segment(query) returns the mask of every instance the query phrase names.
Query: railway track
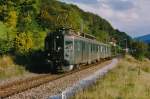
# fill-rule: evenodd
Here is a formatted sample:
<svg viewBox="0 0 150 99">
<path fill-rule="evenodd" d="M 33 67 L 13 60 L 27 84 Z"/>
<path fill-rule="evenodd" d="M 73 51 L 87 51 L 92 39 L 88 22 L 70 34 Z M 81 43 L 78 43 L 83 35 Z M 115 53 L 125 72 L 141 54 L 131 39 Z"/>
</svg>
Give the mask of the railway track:
<svg viewBox="0 0 150 99">
<path fill-rule="evenodd" d="M 77 72 L 80 71 L 90 68 L 93 68 L 91 67 L 96 66 L 100 64 L 102 62 L 99 62 L 97 63 L 83 66 L 82 65 L 80 69 L 77 69 L 73 71 L 62 74 L 47 74 L 34 77 L 25 79 L 26 80 L 20 80 L 12 82 L 2 86 L 0 86 L 0 99 L 3 98 L 5 98 L 18 93 L 25 91 L 29 89 L 37 87 L 43 84 L 47 83 L 51 81 L 57 80 L 58 79 L 69 75 Z M 107 61 L 106 59 L 105 61 Z"/>
</svg>

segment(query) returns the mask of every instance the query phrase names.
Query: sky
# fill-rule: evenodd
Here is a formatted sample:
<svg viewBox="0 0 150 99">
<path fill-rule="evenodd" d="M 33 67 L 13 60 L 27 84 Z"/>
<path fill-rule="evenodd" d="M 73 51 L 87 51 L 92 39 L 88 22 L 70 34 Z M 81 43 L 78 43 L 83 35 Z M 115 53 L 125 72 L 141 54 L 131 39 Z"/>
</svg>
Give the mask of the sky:
<svg viewBox="0 0 150 99">
<path fill-rule="evenodd" d="M 97 14 L 107 20 L 111 23 L 113 27 L 127 33 L 129 35 L 133 37 L 136 37 L 144 35 L 150 34 L 150 12 L 149 14 L 150 6 L 150 0 L 59 0 L 67 3 L 71 3 L 76 5 L 85 11 L 91 12 Z"/>
</svg>

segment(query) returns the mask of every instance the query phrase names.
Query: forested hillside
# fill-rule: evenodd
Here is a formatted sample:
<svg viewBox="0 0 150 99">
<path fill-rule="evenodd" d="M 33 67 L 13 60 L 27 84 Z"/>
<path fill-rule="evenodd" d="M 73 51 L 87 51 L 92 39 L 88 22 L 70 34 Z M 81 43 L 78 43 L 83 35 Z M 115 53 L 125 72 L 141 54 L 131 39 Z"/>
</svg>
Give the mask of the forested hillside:
<svg viewBox="0 0 150 99">
<path fill-rule="evenodd" d="M 130 40 L 130 37 L 123 32 L 114 29 L 109 22 L 97 15 L 87 12 L 85 12 L 74 5 L 62 3 L 62 2 L 54 0 L 0 0 L 0 49 L 2 53 L 12 52 L 21 53 L 26 53 L 30 51 L 38 49 L 42 49 L 44 46 L 44 39 L 47 33 L 47 32 L 52 31 L 59 27 L 68 27 L 73 29 L 77 31 L 82 31 L 87 33 L 92 34 L 97 37 L 97 39 L 103 42 L 109 41 L 113 38 L 114 38 L 119 41 L 125 38 Z"/>
<path fill-rule="evenodd" d="M 147 35 L 146 35 L 135 38 L 137 40 L 144 41 L 142 42 L 149 43 L 150 45 L 150 34 L 149 34 Z"/>
</svg>

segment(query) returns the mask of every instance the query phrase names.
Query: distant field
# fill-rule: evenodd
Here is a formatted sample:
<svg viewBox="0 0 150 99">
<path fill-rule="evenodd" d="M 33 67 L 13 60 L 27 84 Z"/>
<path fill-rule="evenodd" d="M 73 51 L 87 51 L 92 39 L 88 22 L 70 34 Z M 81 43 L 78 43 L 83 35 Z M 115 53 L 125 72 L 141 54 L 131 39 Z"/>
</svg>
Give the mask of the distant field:
<svg viewBox="0 0 150 99">
<path fill-rule="evenodd" d="M 73 99 L 150 99 L 150 61 L 147 59 L 143 60 L 145 61 L 140 62 L 136 60 L 130 56 L 126 56 L 125 59 L 123 59 L 119 62 L 118 67 L 107 74 L 104 78 L 97 81 L 95 85 L 84 91 L 78 93 Z"/>
</svg>

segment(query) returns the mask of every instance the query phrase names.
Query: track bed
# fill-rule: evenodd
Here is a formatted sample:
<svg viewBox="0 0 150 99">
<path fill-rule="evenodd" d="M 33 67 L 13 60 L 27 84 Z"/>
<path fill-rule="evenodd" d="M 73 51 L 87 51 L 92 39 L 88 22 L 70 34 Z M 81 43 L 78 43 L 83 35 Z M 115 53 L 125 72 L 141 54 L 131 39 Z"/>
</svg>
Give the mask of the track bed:
<svg viewBox="0 0 150 99">
<path fill-rule="evenodd" d="M 45 97 L 49 94 L 50 95 L 58 93 L 63 89 L 67 87 L 72 85 L 74 83 L 79 80 L 83 77 L 87 76 L 95 71 L 100 68 L 111 62 L 111 60 L 105 60 L 105 62 L 101 63 L 97 63 L 89 65 L 81 66 L 81 68 L 73 71 L 62 74 L 47 74 L 34 77 L 29 78 L 22 80 L 14 81 L 2 86 L 0 86 L 0 97 L 3 98 L 9 98 L 13 99 L 19 97 L 23 99 L 28 98 L 25 96 L 27 95 L 28 97 L 30 99 L 29 97 L 31 97 L 32 99 L 35 95 L 35 98 L 40 98 L 38 99 Z M 47 95 L 42 94 L 42 92 L 47 94 Z M 37 91 L 41 91 L 41 92 L 37 92 Z M 49 92 L 46 91 L 50 90 L 49 91 Z M 30 94 L 31 95 L 29 95 L 26 94 Z M 33 94 L 30 93 L 35 93 Z M 64 88 L 61 88 L 62 87 Z M 42 91 L 43 90 L 45 91 Z"/>
</svg>

